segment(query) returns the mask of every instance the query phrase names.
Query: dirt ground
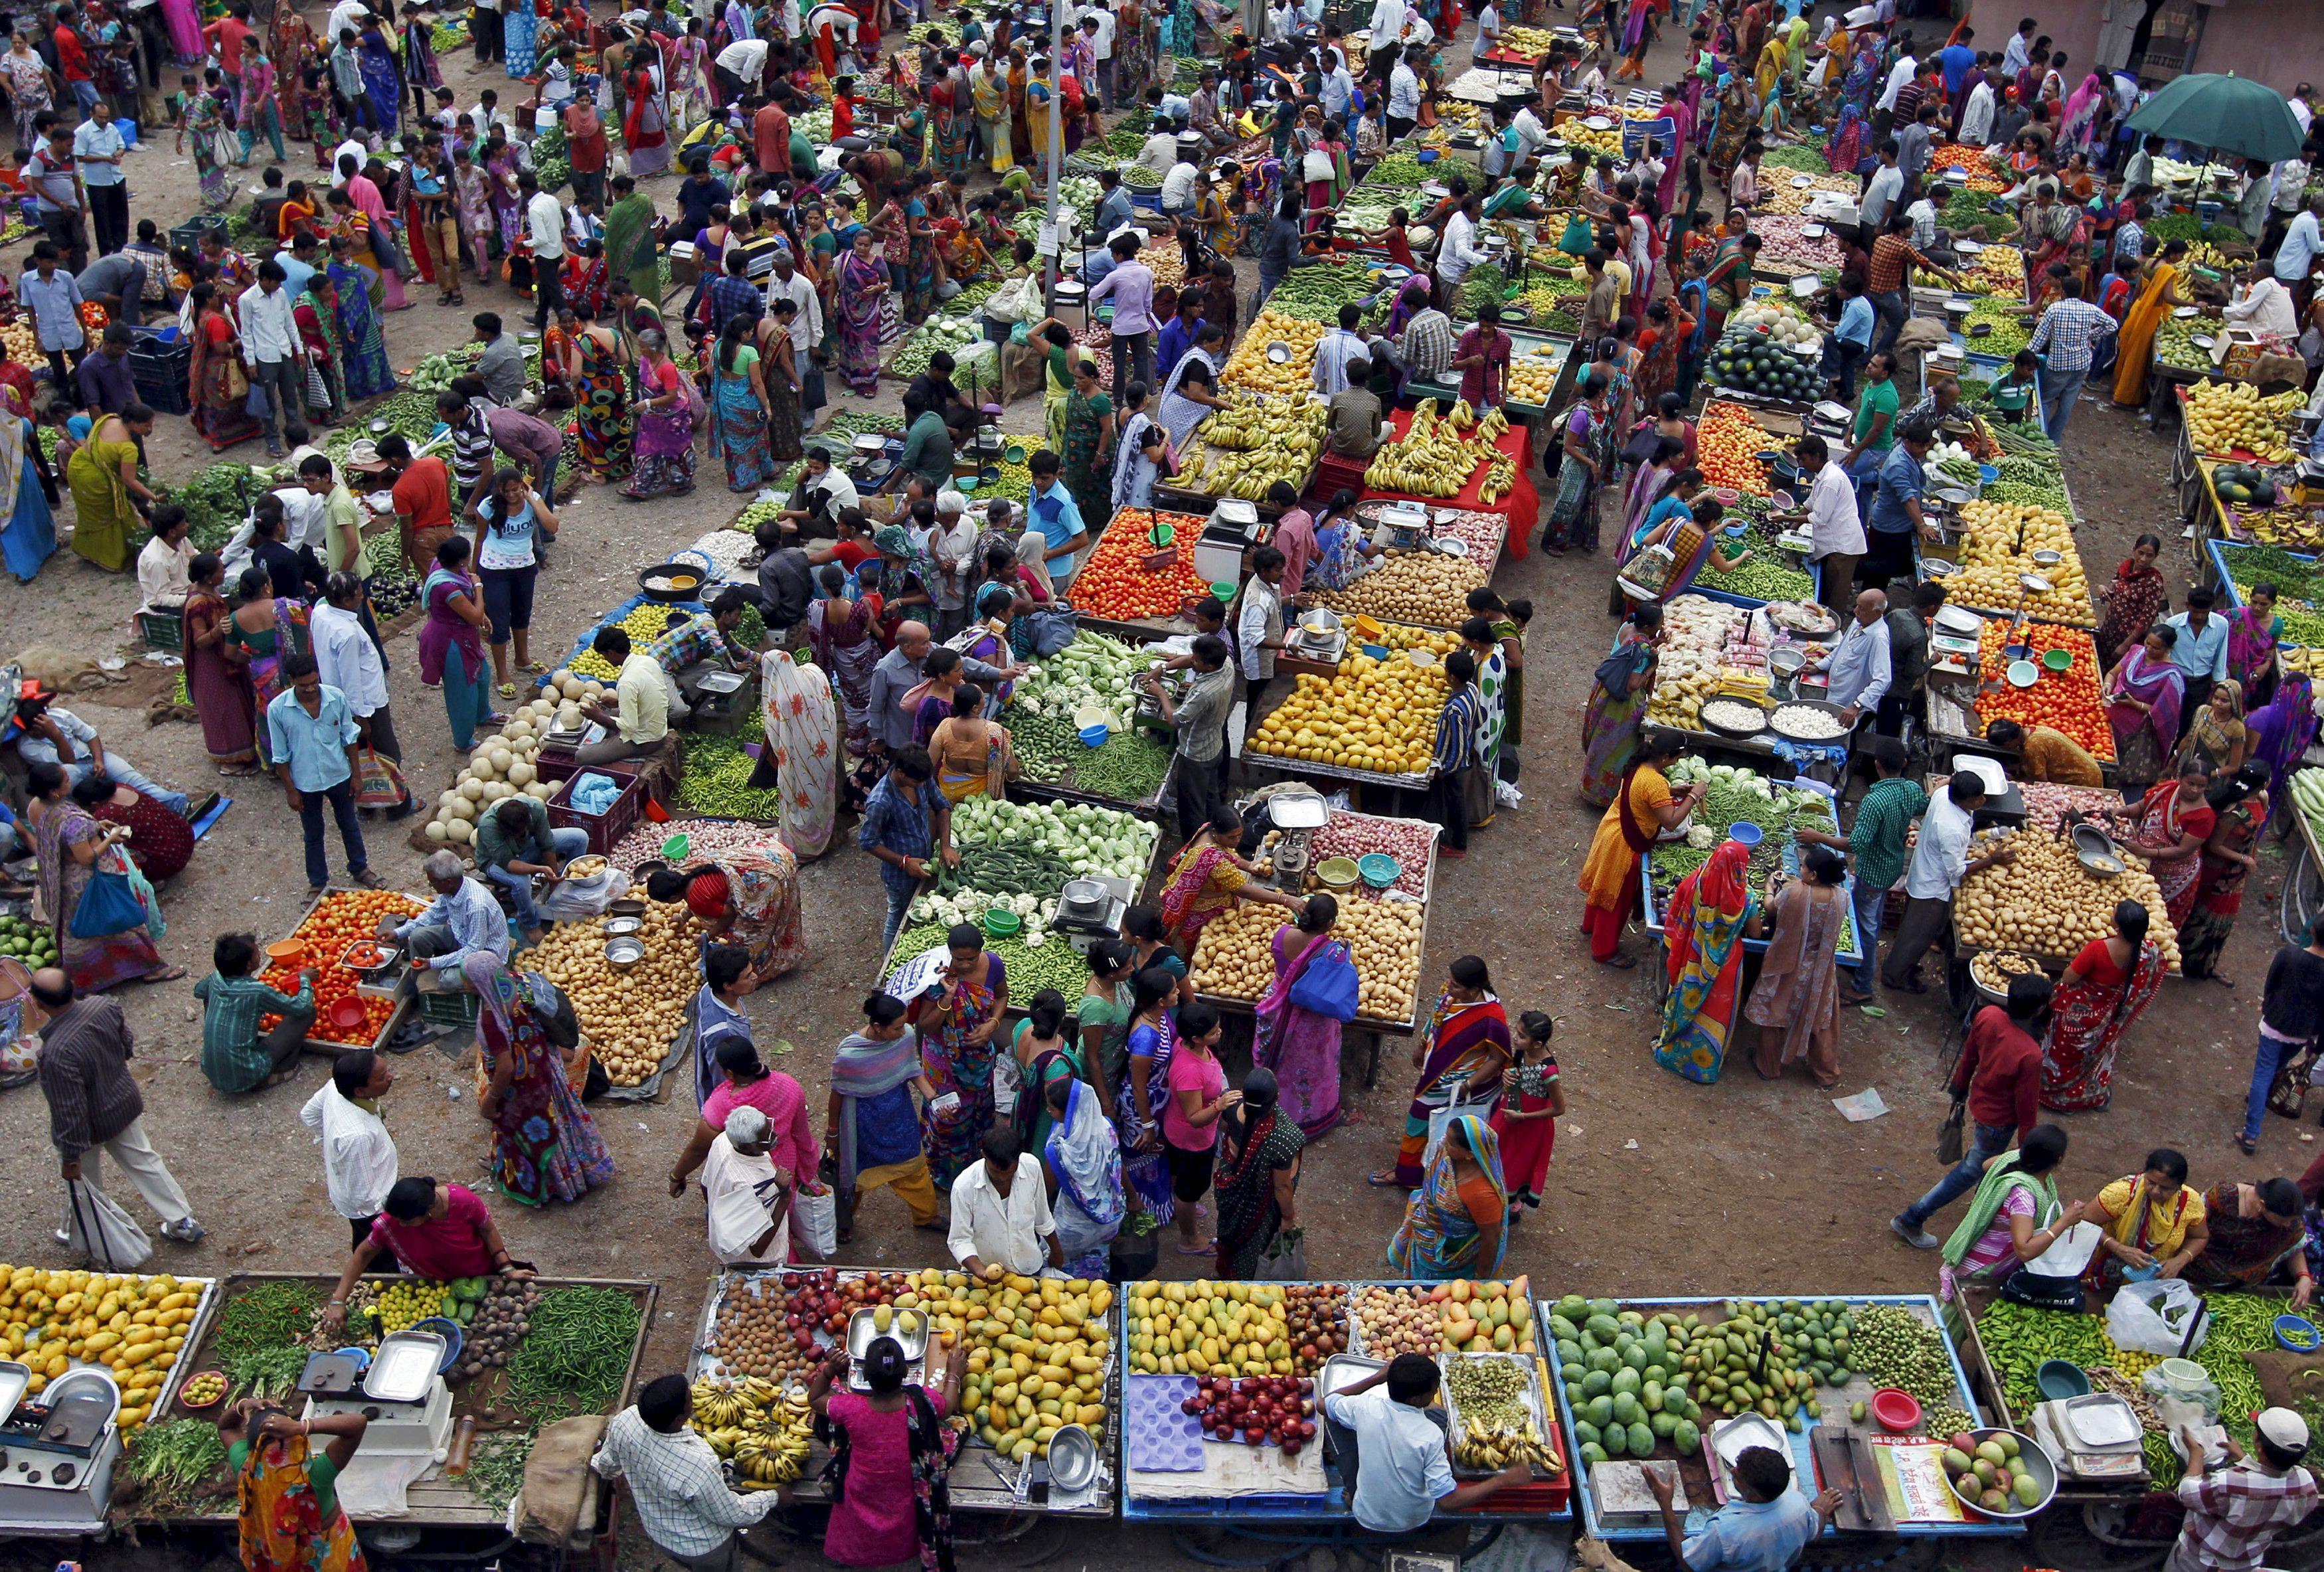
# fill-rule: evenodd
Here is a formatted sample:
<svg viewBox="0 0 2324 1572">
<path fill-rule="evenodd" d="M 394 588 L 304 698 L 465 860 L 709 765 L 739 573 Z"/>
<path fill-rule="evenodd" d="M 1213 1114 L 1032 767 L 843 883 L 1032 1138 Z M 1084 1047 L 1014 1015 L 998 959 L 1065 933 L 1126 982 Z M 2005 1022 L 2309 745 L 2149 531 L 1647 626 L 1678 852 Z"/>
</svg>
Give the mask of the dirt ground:
<svg viewBox="0 0 2324 1572">
<path fill-rule="evenodd" d="M 1516 1231 L 1508 1267 L 1545 1293 L 1666 1294 L 1932 1290 L 1934 1262 L 1895 1240 L 1885 1220 L 1937 1176 L 1932 1152 L 1950 1046 L 1938 998 L 1890 997 L 1886 1019 L 1843 1018 L 1843 1092 L 1877 1088 L 1893 1112 L 1851 1124 L 1802 1076 L 1766 1085 L 1739 1062 L 1718 1086 L 1694 1087 L 1652 1063 L 1653 1004 L 1641 977 L 1594 967 L 1581 939 L 1575 876 L 1595 820 L 1572 789 L 1582 697 L 1607 640 L 1604 562 L 1536 553 L 1502 565 L 1496 586 L 1534 598 L 1524 802 L 1479 836 L 1475 856 L 1441 869 L 1423 981 L 1435 984 L 1457 955 L 1483 955 L 1509 1008 L 1550 1010 L 1570 1105 L 1545 1207 Z M 168 957 L 189 968 L 187 981 L 125 990 L 152 1135 L 184 1183 L 210 1236 L 194 1249 L 162 1244 L 160 1263 L 184 1271 L 336 1269 L 345 1230 L 327 1207 L 317 1152 L 296 1112 L 327 1072 L 314 1058 L 297 1082 L 233 1100 L 212 1092 L 198 1073 L 199 1013 L 190 991 L 218 931 L 285 932 L 305 899 L 295 817 L 271 785 L 240 781 L 235 802 L 166 895 Z M 2246 1161 L 2232 1147 L 2282 868 L 2273 847 L 2227 958 L 2236 989 L 2172 983 L 2124 1051 L 2113 1109 L 2078 1119 L 2062 1188 L 2086 1196 L 2164 1142 L 2188 1151 L 2199 1184 L 2301 1171 L 2315 1136 L 2271 1120 L 2263 1157 Z M 662 1181 L 695 1117 L 681 1091 L 676 1103 L 598 1108 L 620 1178 L 581 1206 L 537 1214 L 491 1201 L 513 1250 L 554 1275 L 653 1278 L 663 1289 L 645 1372 L 680 1368 L 711 1273 L 698 1195 L 673 1201 Z M 819 1122 L 830 1048 L 855 1020 L 878 954 L 881 892 L 867 861 L 844 840 L 803 874 L 809 959 L 750 1002 L 760 1041 L 788 1037 Z M 634 589 L 633 574 L 739 508 L 706 458 L 692 497 L 630 504 L 593 485 L 570 504 L 534 619 L 537 646 L 553 652 Z M 1390 1039 L 1369 1093 L 1352 1045 L 1346 1068 L 1355 1121 L 1309 1151 L 1301 1190 L 1315 1275 L 1378 1276 L 1403 1199 L 1362 1181 L 1391 1155 L 1410 1083 L 1409 1042 Z M 2141 530 L 2177 536 L 2165 441 L 2128 416 L 2087 402 L 2076 414 L 2067 456 L 2089 573 L 2104 578 Z M 124 639 L 136 588 L 60 552 L 30 587 L 0 583 L 0 648 L 52 643 L 103 658 Z M 460 1067 L 428 1050 L 400 1059 L 387 1108 L 405 1171 L 477 1182 L 485 1141 Z M 0 1100 L 0 1135 L 21 1208 L 0 1218 L 0 1258 L 56 1264 L 59 1197 L 41 1096 L 29 1087 Z M 145 725 L 150 680 L 71 701 L 115 749 L 157 777 L 198 791 L 214 783 L 192 725 Z M 391 643 L 391 687 L 414 788 L 425 800 L 457 770 L 437 693 L 420 687 L 410 638 Z M 386 319 L 390 356 L 401 368 L 466 338 L 473 311 L 530 312 L 499 285 L 447 310 L 422 287 L 416 308 Z M 195 210 L 193 171 L 162 135 L 130 157 L 134 213 L 174 223 Z M 942 1258 L 941 1239 L 910 1231 L 899 1203 L 872 1200 L 844 1259 L 865 1266 L 925 1265 Z M 1159 1534 L 1113 1526 L 1036 1540 L 1062 1563 L 1175 1555 Z M 182 420 L 163 416 L 150 448 L 157 474 L 180 480 L 210 458 Z M 379 827 L 369 838 L 374 865 L 397 886 L 420 890 L 415 854 Z M 464 106 L 491 82 L 463 52 L 444 61 Z M 965 1555 L 979 1567 L 1033 1558 L 1023 1546 Z M 1165 1250 L 1163 1271 L 1192 1279 L 1206 1266 Z M 1676 69 L 1676 39 L 1665 40 L 1649 81 Z M 2174 600 L 2189 559 L 2173 550 Z M 152 1555 L 99 1550 L 105 1565 Z"/>
</svg>

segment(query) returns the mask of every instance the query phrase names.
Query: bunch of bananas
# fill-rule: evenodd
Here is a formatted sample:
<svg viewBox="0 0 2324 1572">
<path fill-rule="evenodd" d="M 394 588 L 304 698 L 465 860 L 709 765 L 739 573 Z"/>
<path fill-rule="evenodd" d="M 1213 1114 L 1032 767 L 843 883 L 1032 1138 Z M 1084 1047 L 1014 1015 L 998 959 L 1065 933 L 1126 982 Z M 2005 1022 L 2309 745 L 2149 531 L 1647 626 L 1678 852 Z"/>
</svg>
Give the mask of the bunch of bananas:
<svg viewBox="0 0 2324 1572">
<path fill-rule="evenodd" d="M 374 1307 L 383 1336 L 404 1329 L 417 1322 L 440 1313 L 446 1291 L 445 1284 L 397 1281 L 381 1290 Z"/>
<path fill-rule="evenodd" d="M 784 1396 L 770 1382 L 753 1375 L 727 1385 L 704 1377 L 693 1383 L 693 1423 L 718 1456 L 733 1461 L 739 1482 L 744 1488 L 776 1486 L 797 1479 L 804 1470 L 813 1430 L 813 1412 L 803 1392 Z"/>
<path fill-rule="evenodd" d="M 1526 26 L 1508 26 L 1502 30 L 1499 42 L 1499 51 L 1511 55 L 1536 57 L 1546 55 L 1555 42 L 1554 35 L 1547 30 Z"/>
<path fill-rule="evenodd" d="M 1497 452 L 1489 463 L 1479 494 L 1480 505 L 1491 507 L 1514 490 L 1516 467 L 1513 460 L 1507 456 Z"/>
<path fill-rule="evenodd" d="M 1515 1427 L 1489 1425 L 1471 1419 L 1453 1443 L 1454 1462 L 1472 1470 L 1498 1470 L 1521 1461 L 1530 1462 L 1547 1474 L 1562 1472 L 1560 1458 L 1545 1443 L 1530 1419 Z"/>
<path fill-rule="evenodd" d="M 1490 443 L 1508 428 L 1506 419 L 1497 408 L 1479 421 L 1465 400 L 1456 402 L 1448 415 L 1439 416 L 1440 402 L 1424 403 L 1402 438 L 1381 448 L 1365 476 L 1366 485 L 1378 489 L 1442 497 L 1458 495 L 1480 464 L 1498 457 Z"/>
<path fill-rule="evenodd" d="M 1303 489 L 1320 456 L 1326 426 L 1325 407 L 1309 399 L 1231 392 L 1227 407 L 1205 419 L 1196 434 L 1208 445 L 1191 458 L 1178 478 L 1180 485 L 1215 496 L 1232 496 L 1253 502 L 1263 500 L 1273 483 L 1282 481 Z"/>
</svg>

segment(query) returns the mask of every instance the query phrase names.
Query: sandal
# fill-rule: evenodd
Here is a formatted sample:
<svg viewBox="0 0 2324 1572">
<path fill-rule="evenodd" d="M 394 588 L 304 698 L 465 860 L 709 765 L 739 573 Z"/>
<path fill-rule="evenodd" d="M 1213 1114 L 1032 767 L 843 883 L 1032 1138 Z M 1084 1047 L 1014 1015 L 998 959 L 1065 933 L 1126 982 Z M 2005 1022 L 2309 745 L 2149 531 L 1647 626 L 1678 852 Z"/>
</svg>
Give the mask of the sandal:
<svg viewBox="0 0 2324 1572">
<path fill-rule="evenodd" d="M 1366 1183 L 1374 1188 L 1410 1188 L 1397 1180 L 1393 1170 L 1382 1170 L 1367 1174 Z"/>
<path fill-rule="evenodd" d="M 1915 994 L 1927 994 L 1928 985 L 1917 977 L 1902 983 L 1892 983 L 1883 980 L 1883 985 L 1892 990 Z"/>
<path fill-rule="evenodd" d="M 2258 1143 L 2255 1139 L 2243 1134 L 2239 1131 L 2235 1137 L 2236 1143 L 2241 1151 L 2247 1156 L 2255 1155 L 2258 1149 Z"/>
<path fill-rule="evenodd" d="M 374 870 L 367 867 L 362 871 L 355 873 L 350 875 L 356 883 L 364 888 L 375 890 L 384 887 L 384 880 Z"/>
<path fill-rule="evenodd" d="M 161 971 L 146 974 L 136 980 L 147 984 L 160 984 L 182 979 L 188 975 L 186 968 L 180 966 L 171 966 Z"/>
<path fill-rule="evenodd" d="M 1626 970 L 1634 968 L 1637 964 L 1637 957 L 1625 952 L 1618 952 L 1614 957 L 1597 963 L 1609 968 Z"/>
<path fill-rule="evenodd" d="M 1181 1242 L 1175 1246 L 1176 1253 L 1191 1257 L 1214 1257 L 1216 1253 L 1216 1243 L 1214 1239 L 1204 1244 L 1193 1245 Z"/>
<path fill-rule="evenodd" d="M 2233 989 L 2237 985 L 2233 979 L 2222 974 L 2213 972 L 2206 975 L 2204 980 L 2216 984 L 2225 988 Z"/>
</svg>

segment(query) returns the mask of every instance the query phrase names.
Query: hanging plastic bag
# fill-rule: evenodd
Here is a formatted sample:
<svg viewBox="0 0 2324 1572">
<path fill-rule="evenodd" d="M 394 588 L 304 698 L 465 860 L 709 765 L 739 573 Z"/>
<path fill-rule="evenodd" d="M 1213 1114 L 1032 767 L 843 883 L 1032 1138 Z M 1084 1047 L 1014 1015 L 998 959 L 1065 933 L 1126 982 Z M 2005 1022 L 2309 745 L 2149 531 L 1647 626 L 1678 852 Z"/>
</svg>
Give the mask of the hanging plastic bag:
<svg viewBox="0 0 2324 1572">
<path fill-rule="evenodd" d="M 2209 1330 L 2209 1313 L 2198 1294 L 2183 1279 L 2161 1279 L 2125 1285 L 2108 1304 L 2106 1317 L 2108 1334 L 2119 1347 L 2165 1356 L 2190 1355 L 2201 1346 Z"/>
<path fill-rule="evenodd" d="M 794 1191 L 790 1216 L 797 1231 L 796 1241 L 801 1252 L 828 1262 L 835 1256 L 838 1249 L 836 1197 L 834 1191 L 818 1181 L 801 1182 Z"/>
<path fill-rule="evenodd" d="M 154 1253 L 151 1239 L 124 1209 L 88 1179 L 66 1180 L 69 1199 L 68 1247 L 110 1271 L 133 1271 L 141 1269 Z"/>
</svg>

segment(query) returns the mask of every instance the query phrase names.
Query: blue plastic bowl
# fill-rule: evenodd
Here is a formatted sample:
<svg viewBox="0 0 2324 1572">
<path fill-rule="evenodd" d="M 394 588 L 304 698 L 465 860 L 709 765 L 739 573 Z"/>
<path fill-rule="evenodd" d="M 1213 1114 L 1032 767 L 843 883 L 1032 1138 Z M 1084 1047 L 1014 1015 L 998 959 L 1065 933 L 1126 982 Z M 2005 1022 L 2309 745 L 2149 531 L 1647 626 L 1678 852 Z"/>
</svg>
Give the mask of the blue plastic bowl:
<svg viewBox="0 0 2324 1572">
<path fill-rule="evenodd" d="M 1741 539 L 1748 532 L 1748 524 L 1740 522 L 1725 526 L 1722 533 L 1729 539 Z"/>
<path fill-rule="evenodd" d="M 1440 150 L 1430 148 L 1425 148 L 1418 151 L 1416 156 L 1418 162 L 1425 165 L 1436 162 L 1440 156 Z"/>
<path fill-rule="evenodd" d="M 121 118 L 114 122 L 115 127 L 127 146 L 133 148 L 140 145 L 136 123 L 132 119 Z"/>
<path fill-rule="evenodd" d="M 1358 868 L 1363 882 L 1372 888 L 1384 890 L 1394 884 L 1402 872 L 1400 861 L 1388 854 L 1371 853 L 1358 859 Z"/>
<path fill-rule="evenodd" d="M 1749 821 L 1736 821 L 1728 826 L 1728 837 L 1747 848 L 1757 846 L 1765 837 L 1761 827 Z"/>
<path fill-rule="evenodd" d="M 1391 652 L 1387 646 L 1371 643 L 1364 643 L 1360 647 L 1363 653 L 1369 657 L 1378 661 L 1385 661 Z"/>
<path fill-rule="evenodd" d="M 2324 1344 L 2324 1333 L 2320 1333 L 2315 1323 L 2301 1316 L 2288 1313 L 2277 1316 L 2273 1322 L 2273 1336 L 2278 1345 L 2289 1351 L 2299 1353 L 2312 1353 Z"/>
<path fill-rule="evenodd" d="M 1081 741 L 1089 747 L 1095 748 L 1103 744 L 1110 737 L 1110 726 L 1103 725 L 1094 725 L 1081 729 L 1078 735 Z"/>
<path fill-rule="evenodd" d="M 1980 464 L 1978 469 L 1980 483 L 1984 485 L 1989 485 L 2000 479 L 2001 473 L 1997 467 L 1989 465 Z"/>
<path fill-rule="evenodd" d="M 447 1317 L 435 1316 L 423 1318 L 412 1324 L 411 1330 L 437 1333 L 447 1339 L 447 1351 L 439 1365 L 439 1373 L 450 1370 L 459 1360 L 465 1342 L 463 1330 L 459 1324 Z"/>
</svg>

